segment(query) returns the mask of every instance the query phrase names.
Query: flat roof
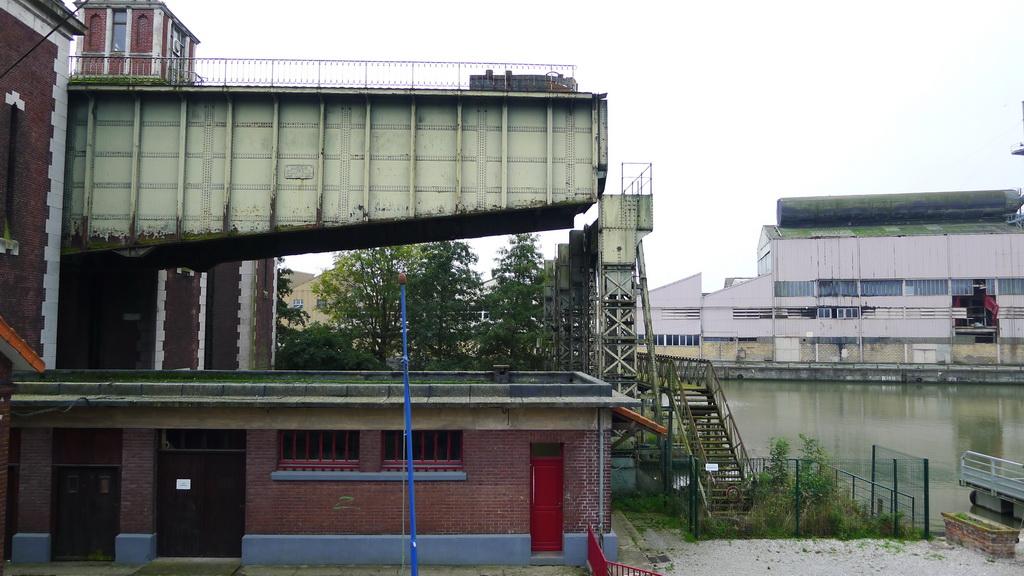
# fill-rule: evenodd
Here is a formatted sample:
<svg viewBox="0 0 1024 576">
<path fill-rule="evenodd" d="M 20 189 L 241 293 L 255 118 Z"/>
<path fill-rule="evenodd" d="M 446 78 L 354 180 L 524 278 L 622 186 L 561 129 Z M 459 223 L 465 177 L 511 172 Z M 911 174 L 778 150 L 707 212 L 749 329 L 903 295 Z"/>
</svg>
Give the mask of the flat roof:
<svg viewBox="0 0 1024 576">
<path fill-rule="evenodd" d="M 1003 222 L 968 222 L 964 223 L 948 222 L 937 222 L 935 223 L 905 224 L 883 224 L 867 226 L 827 227 L 781 227 L 774 225 L 766 225 L 762 228 L 766 236 L 771 239 L 795 239 L 818 238 L 909 236 L 983 234 L 1024 234 L 1024 228 Z"/>
<path fill-rule="evenodd" d="M 66 371 L 56 370 L 41 375 L 23 372 L 14 373 L 12 403 L 21 407 L 79 406 L 84 407 L 300 407 L 364 408 L 401 406 L 404 400 L 401 372 L 210 371 Z M 638 407 L 640 402 L 614 390 L 608 383 L 579 372 L 411 372 L 410 377 L 411 402 L 416 407 L 478 407 L 593 408 Z"/>
</svg>

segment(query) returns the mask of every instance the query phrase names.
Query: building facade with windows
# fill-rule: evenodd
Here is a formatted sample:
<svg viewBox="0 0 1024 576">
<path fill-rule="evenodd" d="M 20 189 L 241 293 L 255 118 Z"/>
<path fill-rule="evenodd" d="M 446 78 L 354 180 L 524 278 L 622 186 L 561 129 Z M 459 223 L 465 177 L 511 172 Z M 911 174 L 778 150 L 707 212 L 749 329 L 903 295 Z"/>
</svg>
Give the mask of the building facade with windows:
<svg viewBox="0 0 1024 576">
<path fill-rule="evenodd" d="M 832 198 L 799 199 L 811 216 L 795 219 L 781 200 L 779 223 L 763 227 L 758 247 L 758 276 L 705 295 L 701 293 L 699 274 L 651 291 L 656 345 L 669 352 L 733 361 L 828 362 L 896 362 L 990 364 L 1024 364 L 1024 229 L 1008 221 L 1022 205 L 1016 190 L 853 197 L 861 204 L 835 206 Z"/>
<path fill-rule="evenodd" d="M 110 558 L 122 563 L 141 563 L 156 557 L 241 557 L 245 564 L 399 564 L 408 551 L 401 379 L 390 373 L 250 373 L 244 383 L 203 372 L 163 372 L 158 382 L 149 374 L 105 373 L 103 382 L 88 381 L 87 374 L 56 371 L 43 375 L 17 374 L 14 381 L 12 458 L 21 480 L 13 501 L 13 562 Z M 604 534 L 605 550 L 614 555 L 616 538 L 610 527 L 611 429 L 623 410 L 640 403 L 614 391 L 609 384 L 579 373 L 523 373 L 519 372 L 412 373 L 412 416 L 419 558 L 426 564 L 529 564 L 534 557 L 576 565 L 585 564 L 587 529 Z"/>
<path fill-rule="evenodd" d="M 308 315 L 307 324 L 316 323 L 327 324 L 330 320 L 329 316 L 324 312 L 322 300 L 315 292 L 318 276 L 310 273 L 293 271 L 290 277 L 292 288 L 285 300 L 291 308 L 302 310 Z"/>
</svg>

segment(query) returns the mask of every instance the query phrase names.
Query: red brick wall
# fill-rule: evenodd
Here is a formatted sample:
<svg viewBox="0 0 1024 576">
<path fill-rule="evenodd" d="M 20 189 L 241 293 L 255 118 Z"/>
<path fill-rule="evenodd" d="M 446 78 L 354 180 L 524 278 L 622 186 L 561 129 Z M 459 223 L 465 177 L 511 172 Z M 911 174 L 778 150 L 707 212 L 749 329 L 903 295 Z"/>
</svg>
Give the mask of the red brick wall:
<svg viewBox="0 0 1024 576">
<path fill-rule="evenodd" d="M 20 531 L 31 533 L 49 533 L 51 528 L 50 516 L 51 500 L 52 460 L 52 429 L 44 428 L 23 428 L 21 434 L 21 460 L 19 484 L 18 525 Z"/>
<path fill-rule="evenodd" d="M 153 48 L 153 38 L 154 10 L 133 9 L 132 14 L 132 31 L 130 48 L 132 53 L 151 53 Z"/>
<path fill-rule="evenodd" d="M 562 442 L 564 447 L 564 532 L 584 532 L 589 524 L 597 524 L 598 506 L 597 433 L 590 431 L 500 431 L 468 430 L 464 433 L 464 463 L 468 479 L 464 481 L 417 483 L 417 530 L 424 534 L 499 533 L 530 533 L 530 442 Z M 270 475 L 277 465 L 277 436 L 274 430 L 249 430 L 247 442 L 246 534 L 377 534 L 400 533 L 402 529 L 402 482 L 315 482 L 271 481 Z M 610 457 L 606 459 L 606 518 L 610 518 Z M 370 442 L 361 443 L 360 457 L 365 460 Z M 379 436 L 380 431 L 361 431 L 361 441 L 370 435 Z"/>
<path fill-rule="evenodd" d="M 218 265 L 208 270 L 207 287 L 206 359 L 205 368 L 212 370 L 237 370 L 238 342 L 238 326 L 240 263 L 235 262 Z"/>
<path fill-rule="evenodd" d="M 164 358 L 163 369 L 198 368 L 197 356 L 199 347 L 198 334 L 199 329 L 200 289 L 200 276 L 199 272 L 181 274 L 175 269 L 168 269 L 165 285 L 166 295 L 165 307 L 166 315 L 164 323 Z"/>
<path fill-rule="evenodd" d="M 123 429 L 122 450 L 120 524 L 122 533 L 154 533 L 154 520 L 155 452 L 156 448 L 155 431 L 151 429 Z"/>
<path fill-rule="evenodd" d="M 11 238 L 19 243 L 19 256 L 0 253 L 0 308 L 0 314 L 39 354 L 42 325 L 41 307 L 44 296 L 43 279 L 45 268 L 46 219 L 49 211 L 46 198 L 51 185 L 48 172 L 50 160 L 51 115 L 54 110 L 53 87 L 56 81 L 54 64 L 58 46 L 48 41 L 43 43 L 0 81 L 0 97 L 16 90 L 25 104 L 25 110 L 17 112 L 18 120 L 14 165 L 9 167 L 11 107 L 0 100 L 0 213 L 6 203 L 14 212 L 5 216 L 11 228 Z M 39 41 L 41 36 L 6 11 L 0 10 L 0 62 L 13 62 Z M 13 190 L 6 190 L 8 170 L 15 174 Z M 0 235 L 3 224 L 0 220 Z"/>
<path fill-rule="evenodd" d="M 86 33 L 83 39 L 83 52 L 91 52 L 102 53 L 105 49 L 105 42 L 107 9 L 103 8 L 85 8 L 83 20 L 86 25 L 87 29 Z"/>
</svg>

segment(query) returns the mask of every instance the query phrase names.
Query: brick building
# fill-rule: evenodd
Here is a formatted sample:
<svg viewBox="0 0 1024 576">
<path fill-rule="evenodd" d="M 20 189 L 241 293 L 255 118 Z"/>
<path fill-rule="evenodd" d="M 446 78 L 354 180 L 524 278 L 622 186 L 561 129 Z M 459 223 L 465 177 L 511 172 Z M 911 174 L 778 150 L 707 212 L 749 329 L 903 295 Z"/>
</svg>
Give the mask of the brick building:
<svg viewBox="0 0 1024 576">
<path fill-rule="evenodd" d="M 0 204 L 0 296 L 0 314 L 51 367 L 56 357 L 57 307 L 64 180 L 64 156 L 67 127 L 67 108 L 68 56 L 72 37 L 84 33 L 84 27 L 57 0 L 1 0 L 0 8 L 0 74 L 21 58 L 0 80 Z"/>
<path fill-rule="evenodd" d="M 17 379 L 12 399 L 21 477 L 13 555 L 15 563 L 108 556 L 125 563 L 143 562 L 157 556 L 240 556 L 246 564 L 398 564 L 407 545 L 403 479 L 401 379 L 389 373 L 301 373 L 301 381 L 288 382 L 298 374 L 249 375 L 245 384 L 202 373 L 164 372 L 158 383 L 126 373 L 104 374 L 104 383 L 82 381 L 84 375 L 59 371 Z M 585 563 L 587 527 L 605 527 L 606 550 L 615 551 L 615 535 L 610 532 L 610 433 L 614 411 L 639 404 L 600 381 L 577 373 L 481 373 L 413 373 L 413 416 L 420 560 L 437 564 L 526 564 L 538 558 L 578 565 Z"/>
</svg>

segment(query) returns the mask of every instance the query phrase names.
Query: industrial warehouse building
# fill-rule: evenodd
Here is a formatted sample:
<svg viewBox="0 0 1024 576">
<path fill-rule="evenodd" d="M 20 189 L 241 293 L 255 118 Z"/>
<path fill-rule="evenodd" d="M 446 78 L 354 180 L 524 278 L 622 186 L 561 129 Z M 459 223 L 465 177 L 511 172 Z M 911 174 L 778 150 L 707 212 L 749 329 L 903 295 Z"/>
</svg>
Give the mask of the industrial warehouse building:
<svg viewBox="0 0 1024 576">
<path fill-rule="evenodd" d="M 730 280 L 725 288 L 703 295 L 700 278 L 698 274 L 650 291 L 656 345 L 661 352 L 728 361 L 1024 364 L 1024 231 L 1018 223 L 1021 195 L 1013 190 L 780 199 L 777 224 L 763 226 L 757 250 L 758 277 Z"/>
<path fill-rule="evenodd" d="M 110 557 L 121 563 L 139 563 L 162 557 L 241 557 L 245 564 L 399 564 L 408 546 L 402 442 L 403 397 L 400 373 L 246 373 L 243 383 L 230 373 L 179 372 L 105 373 L 98 375 L 58 372 L 16 374 L 12 399 L 11 487 L 8 499 L 14 563 Z M 604 532 L 605 551 L 614 556 L 617 537 L 610 531 L 611 427 L 640 402 L 615 392 L 609 384 L 579 373 L 496 373 L 412 373 L 412 413 L 420 562 L 438 564 L 527 564 L 541 556 L 546 563 L 584 564 L 588 528 Z"/>
</svg>

